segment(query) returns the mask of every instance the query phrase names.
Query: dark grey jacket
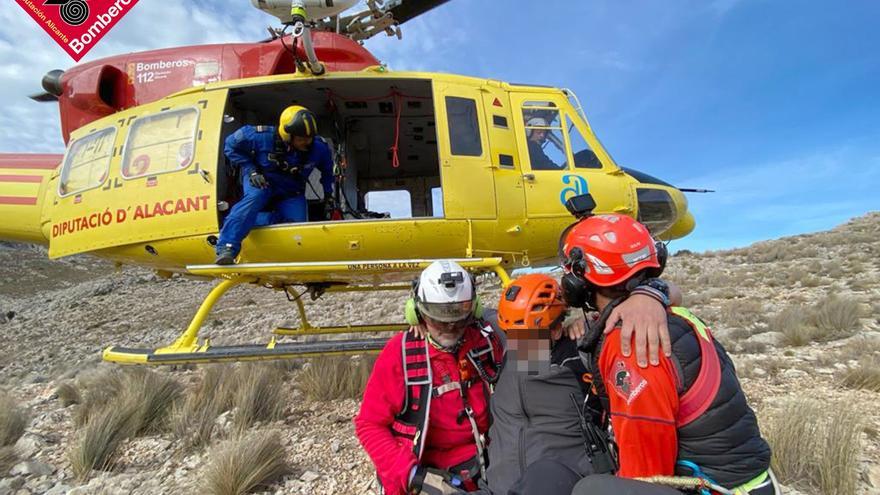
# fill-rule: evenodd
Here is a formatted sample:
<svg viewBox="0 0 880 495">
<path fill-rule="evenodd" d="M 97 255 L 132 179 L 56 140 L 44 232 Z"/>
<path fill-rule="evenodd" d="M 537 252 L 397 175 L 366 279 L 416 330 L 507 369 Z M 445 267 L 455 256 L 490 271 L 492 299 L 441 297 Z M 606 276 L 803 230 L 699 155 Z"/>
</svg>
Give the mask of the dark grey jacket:
<svg viewBox="0 0 880 495">
<path fill-rule="evenodd" d="M 510 488 L 520 477 L 527 466 L 539 459 L 557 459 L 582 475 L 592 473 L 590 462 L 586 454 L 577 411 L 569 395 L 574 393 L 579 405 L 584 402 L 584 394 L 573 371 L 565 366 L 553 365 L 549 372 L 539 375 L 529 375 L 515 370 L 512 364 L 503 371 L 491 399 L 490 407 L 493 419 L 489 432 L 489 466 L 487 472 L 488 485 L 493 494 L 506 494 Z"/>
</svg>

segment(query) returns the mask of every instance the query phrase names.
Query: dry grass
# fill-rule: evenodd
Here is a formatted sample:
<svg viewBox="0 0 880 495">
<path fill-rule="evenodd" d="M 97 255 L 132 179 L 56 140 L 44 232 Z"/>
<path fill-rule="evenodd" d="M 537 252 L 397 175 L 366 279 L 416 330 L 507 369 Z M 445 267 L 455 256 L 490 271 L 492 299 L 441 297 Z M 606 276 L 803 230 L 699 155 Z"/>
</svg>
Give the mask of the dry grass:
<svg viewBox="0 0 880 495">
<path fill-rule="evenodd" d="M 19 460 L 18 454 L 14 446 L 4 446 L 0 448 L 0 477 L 4 477 Z"/>
<path fill-rule="evenodd" d="M 316 358 L 299 374 L 297 382 L 300 389 L 309 400 L 324 401 L 351 398 L 360 399 L 376 358 L 363 356 L 356 359 L 345 357 Z"/>
<path fill-rule="evenodd" d="M 121 395 L 121 402 L 126 403 L 136 403 L 138 407 L 134 435 L 145 435 L 167 430 L 169 414 L 175 404 L 181 397 L 182 389 L 179 383 L 169 376 L 141 368 L 136 369 L 141 372 L 129 374 L 128 383 Z"/>
<path fill-rule="evenodd" d="M 165 375 L 141 367 L 124 371 L 110 369 L 89 378 L 84 400 L 75 416 L 80 418 L 83 426 L 68 455 L 73 472 L 78 479 L 85 480 L 93 469 L 110 469 L 114 463 L 114 455 L 119 445 L 129 437 L 165 430 L 169 413 L 181 395 L 181 387 L 175 380 Z M 106 387 L 99 390 L 93 387 Z"/>
<path fill-rule="evenodd" d="M 857 332 L 861 326 L 859 320 L 862 310 L 858 302 L 850 299 L 843 299 L 835 297 L 828 297 L 811 311 L 810 321 L 818 330 L 816 337 L 822 341 L 826 341 L 849 337 Z"/>
<path fill-rule="evenodd" d="M 4 393 L 0 393 L 0 447 L 10 446 L 14 445 L 23 434 L 28 423 L 28 417 L 25 411 L 17 405 L 16 401 Z"/>
<path fill-rule="evenodd" d="M 808 323 L 804 308 L 797 306 L 789 306 L 782 311 L 773 318 L 770 323 L 770 328 L 783 334 L 782 344 L 790 346 L 803 346 L 813 341 L 815 333 L 815 329 Z"/>
<path fill-rule="evenodd" d="M 252 363 L 241 366 L 237 371 L 235 378 L 235 389 L 232 395 L 232 405 L 235 411 L 234 422 L 236 427 L 241 431 L 260 421 L 273 421 L 281 418 L 283 413 L 284 405 L 282 394 L 284 387 L 284 373 L 276 366 L 268 365 L 264 363 Z"/>
<path fill-rule="evenodd" d="M 864 357 L 874 355 L 880 359 L 880 339 L 870 338 L 857 338 L 850 341 L 840 349 L 840 353 L 838 362 L 846 362 L 850 360 L 858 360 Z"/>
<path fill-rule="evenodd" d="M 210 463 L 205 474 L 205 487 L 208 493 L 216 495 L 237 495 L 246 493 L 257 487 L 268 484 L 288 472 L 284 462 L 284 450 L 278 439 L 279 435 L 275 432 L 265 431 L 230 440 L 219 446 L 212 453 Z"/>
<path fill-rule="evenodd" d="M 82 398 L 78 389 L 70 382 L 65 382 L 57 387 L 55 393 L 59 401 L 63 407 L 67 407 L 71 405 L 79 404 L 82 402 Z"/>
<path fill-rule="evenodd" d="M 846 371 L 841 378 L 843 385 L 849 388 L 867 390 L 876 392 L 880 392 L 880 358 L 873 356 L 865 356 L 859 362 L 857 366 Z"/>
<path fill-rule="evenodd" d="M 761 321 L 764 313 L 763 305 L 760 301 L 751 299 L 744 299 L 732 301 L 724 302 L 721 306 L 718 323 L 722 323 L 729 327 L 744 329 Z"/>
<path fill-rule="evenodd" d="M 230 381 L 224 379 L 232 375 L 232 367 L 225 365 L 213 365 L 207 368 L 202 378 L 195 387 L 187 391 L 186 400 L 178 404 L 172 416 L 172 428 L 178 438 L 182 440 L 185 449 L 205 447 L 210 441 L 216 425 L 216 420 L 219 415 L 230 408 L 232 390 L 229 385 Z"/>
<path fill-rule="evenodd" d="M 788 484 L 805 484 L 827 495 L 855 495 L 858 478 L 858 461 L 860 453 L 860 436 L 862 427 L 859 415 L 848 406 L 849 400 L 832 405 L 806 399 L 792 399 L 776 414 L 768 417 L 764 430 L 773 451 L 772 467 L 782 482 Z"/>
<path fill-rule="evenodd" d="M 764 352 L 769 348 L 768 344 L 762 342 L 750 341 L 743 341 L 738 344 L 737 348 L 740 353 L 749 354 L 759 354 Z"/>
<path fill-rule="evenodd" d="M 132 435 L 136 430 L 135 419 L 138 414 L 138 407 L 130 403 L 104 408 L 94 413 L 85 425 L 68 454 L 71 468 L 76 478 L 81 481 L 86 480 L 93 469 L 107 470 L 112 468 L 114 461 L 114 455 L 121 442 Z"/>
<path fill-rule="evenodd" d="M 102 410 L 117 397 L 124 385 L 122 369 L 116 368 L 100 368 L 92 372 L 81 376 L 78 380 L 82 400 L 74 412 L 73 417 L 74 425 L 78 427 L 84 426 L 91 417 Z"/>
</svg>

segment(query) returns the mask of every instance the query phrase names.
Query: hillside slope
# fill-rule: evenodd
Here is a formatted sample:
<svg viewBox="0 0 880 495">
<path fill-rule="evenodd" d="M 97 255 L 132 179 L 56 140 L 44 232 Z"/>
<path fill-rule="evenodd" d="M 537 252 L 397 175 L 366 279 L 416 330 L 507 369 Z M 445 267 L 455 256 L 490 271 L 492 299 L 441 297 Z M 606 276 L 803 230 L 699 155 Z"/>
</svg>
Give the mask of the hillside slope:
<svg viewBox="0 0 880 495">
<path fill-rule="evenodd" d="M 762 422 L 782 411 L 789 400 L 812 396 L 829 407 L 842 403 L 863 420 L 858 462 L 858 493 L 880 493 L 880 385 L 856 387 L 848 377 L 852 371 L 880 360 L 880 213 L 871 213 L 829 231 L 757 243 L 747 248 L 698 254 L 682 252 L 671 257 L 666 277 L 682 286 L 686 305 L 705 320 L 733 355 L 746 391 Z M 29 413 L 30 421 L 19 447 L 21 458 L 49 466 L 41 472 L 21 473 L 0 479 L 0 493 L 61 493 L 76 486 L 74 493 L 172 493 L 198 491 L 209 450 L 181 449 L 178 436 L 166 430 L 125 441 L 115 469 L 82 482 L 74 481 L 67 453 L 78 434 L 72 420 L 79 406 L 62 407 L 55 389 L 62 383 L 79 383 L 83 377 L 113 367 L 100 362 L 100 349 L 109 344 L 154 347 L 171 341 L 186 325 L 212 283 L 184 278 L 160 279 L 148 271 L 127 267 L 118 270 L 104 261 L 82 256 L 51 263 L 42 249 L 0 244 L 0 333 L 5 343 L 0 349 L 0 385 Z M 373 486 L 372 467 L 354 437 L 350 420 L 359 403 L 352 399 L 329 402 L 306 400 L 298 380 L 302 370 L 284 374 L 284 388 L 277 398 L 285 405 L 281 419 L 257 427 L 280 430 L 291 472 L 267 489 L 285 493 L 365 493 Z M 275 325 L 296 322 L 295 310 L 282 293 L 255 287 L 238 287 L 220 301 L 201 334 L 216 343 L 265 342 Z M 305 303 L 313 324 L 399 322 L 404 295 L 382 294 L 336 294 Z M 193 369 L 162 369 L 160 373 L 188 386 L 201 380 L 206 366 Z M 500 286 L 490 280 L 479 289 L 489 305 L 496 303 Z M 805 493 L 821 493 L 804 482 L 799 489 Z"/>
</svg>

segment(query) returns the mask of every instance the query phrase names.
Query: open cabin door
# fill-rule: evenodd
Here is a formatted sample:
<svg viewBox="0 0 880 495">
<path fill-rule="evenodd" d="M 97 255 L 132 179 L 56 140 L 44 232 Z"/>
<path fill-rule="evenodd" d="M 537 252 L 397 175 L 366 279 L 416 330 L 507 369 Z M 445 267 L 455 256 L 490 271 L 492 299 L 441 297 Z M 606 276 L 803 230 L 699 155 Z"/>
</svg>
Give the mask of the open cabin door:
<svg viewBox="0 0 880 495">
<path fill-rule="evenodd" d="M 190 92 L 112 115 L 74 131 L 65 156 L 50 217 L 50 257 L 55 258 L 73 254 L 143 242 L 212 233 L 218 231 L 216 205 L 216 177 L 220 135 L 227 90 L 208 91 L 195 90 Z"/>
<path fill-rule="evenodd" d="M 437 131 L 440 147 L 440 166 L 445 218 L 493 219 L 497 217 L 494 180 L 481 93 L 477 87 L 440 82 L 435 82 L 435 111 L 437 118 Z"/>
</svg>

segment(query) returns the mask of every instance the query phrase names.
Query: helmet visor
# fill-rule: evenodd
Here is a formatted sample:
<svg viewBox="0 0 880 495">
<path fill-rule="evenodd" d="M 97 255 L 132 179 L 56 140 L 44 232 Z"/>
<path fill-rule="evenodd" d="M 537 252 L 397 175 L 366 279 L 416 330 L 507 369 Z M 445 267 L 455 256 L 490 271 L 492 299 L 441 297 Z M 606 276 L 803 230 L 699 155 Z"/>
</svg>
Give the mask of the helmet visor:
<svg viewBox="0 0 880 495">
<path fill-rule="evenodd" d="M 446 323 L 456 322 L 468 318 L 472 312 L 473 304 L 472 300 L 460 302 L 450 302 L 436 303 L 417 301 L 417 307 L 423 315 L 433 320 Z"/>
</svg>

